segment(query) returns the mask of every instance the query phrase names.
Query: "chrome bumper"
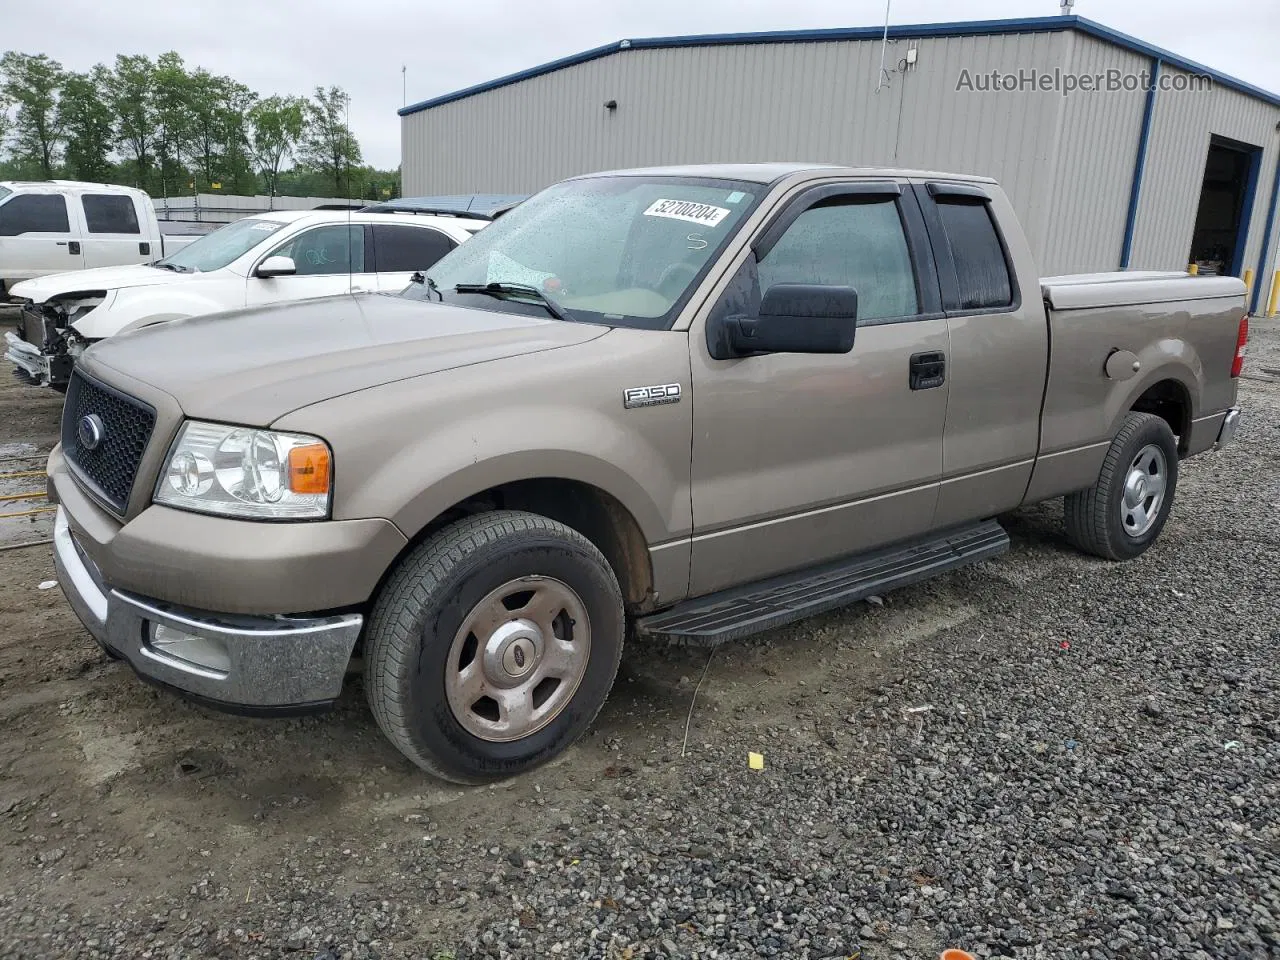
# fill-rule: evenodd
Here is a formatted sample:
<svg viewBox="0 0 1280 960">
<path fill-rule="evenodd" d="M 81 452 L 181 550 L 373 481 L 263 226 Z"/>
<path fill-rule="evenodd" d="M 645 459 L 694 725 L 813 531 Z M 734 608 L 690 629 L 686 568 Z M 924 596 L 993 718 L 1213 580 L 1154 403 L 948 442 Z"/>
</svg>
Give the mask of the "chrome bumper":
<svg viewBox="0 0 1280 960">
<path fill-rule="evenodd" d="M 325 706 L 337 698 L 364 618 L 356 613 L 315 618 L 253 617 L 201 613 L 127 594 L 108 587 L 94 564 L 77 546 L 62 506 L 55 516 L 54 554 L 58 580 L 70 605 L 95 639 L 109 652 L 127 661 L 141 677 L 175 689 L 224 709 L 249 712 L 303 711 Z"/>
<path fill-rule="evenodd" d="M 1241 413 L 1241 408 L 1237 406 L 1229 409 L 1220 429 L 1215 445 L 1215 449 L 1222 447 L 1233 441 L 1238 429 Z"/>
<path fill-rule="evenodd" d="M 51 379 L 49 361 L 38 347 L 20 338 L 13 331 L 7 331 L 4 336 L 7 347 L 4 357 L 42 385 L 47 385 Z"/>
</svg>

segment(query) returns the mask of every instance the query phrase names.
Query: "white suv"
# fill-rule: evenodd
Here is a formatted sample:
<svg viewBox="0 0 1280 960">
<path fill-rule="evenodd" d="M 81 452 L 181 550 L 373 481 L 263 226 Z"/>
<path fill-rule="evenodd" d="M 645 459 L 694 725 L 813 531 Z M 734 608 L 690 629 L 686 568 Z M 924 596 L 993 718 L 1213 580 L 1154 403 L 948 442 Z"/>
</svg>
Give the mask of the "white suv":
<svg viewBox="0 0 1280 960">
<path fill-rule="evenodd" d="M 93 342 L 129 330 L 161 322 L 245 307 L 350 293 L 397 291 L 408 285 L 414 273 L 425 269 L 490 222 L 474 215 L 369 213 L 327 210 L 264 213 L 238 220 L 151 264 L 61 273 L 16 284 L 9 293 L 21 306 L 18 333 L 6 333 L 7 358 L 35 384 L 59 387 L 67 382 L 75 359 Z"/>
</svg>

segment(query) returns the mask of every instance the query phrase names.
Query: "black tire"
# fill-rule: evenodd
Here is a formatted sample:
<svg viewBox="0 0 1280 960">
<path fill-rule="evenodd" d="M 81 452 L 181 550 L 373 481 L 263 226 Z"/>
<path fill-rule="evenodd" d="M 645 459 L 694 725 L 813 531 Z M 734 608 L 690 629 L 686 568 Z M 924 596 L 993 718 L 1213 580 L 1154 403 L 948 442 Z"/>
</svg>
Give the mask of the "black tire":
<svg viewBox="0 0 1280 960">
<path fill-rule="evenodd" d="M 1091 488 L 1066 495 L 1064 505 L 1065 530 L 1068 541 L 1081 550 L 1114 561 L 1133 559 L 1146 551 L 1159 536 L 1166 522 L 1174 500 L 1178 474 L 1178 455 L 1176 438 L 1166 421 L 1155 415 L 1143 413 L 1128 413 L 1108 450 L 1097 481 Z M 1162 451 L 1167 469 L 1163 498 L 1151 527 L 1136 535 L 1126 528 L 1122 507 L 1126 481 L 1131 464 L 1148 445 L 1154 445 Z"/>
<path fill-rule="evenodd" d="M 431 774 L 455 783 L 480 783 L 520 774 L 554 758 L 585 733 L 605 702 L 617 672 L 624 639 L 624 605 L 615 575 L 600 551 L 582 535 L 560 523 L 532 513 L 497 511 L 466 518 L 438 532 L 405 556 L 380 591 L 371 615 L 365 642 L 365 683 L 368 702 L 382 731 L 408 759 Z M 473 608 L 502 584 L 523 576 L 553 577 L 576 591 L 589 620 L 590 651 L 584 673 L 571 697 L 555 717 L 524 738 L 498 743 L 478 737 L 463 727 L 449 702 L 445 680 L 453 642 Z"/>
</svg>

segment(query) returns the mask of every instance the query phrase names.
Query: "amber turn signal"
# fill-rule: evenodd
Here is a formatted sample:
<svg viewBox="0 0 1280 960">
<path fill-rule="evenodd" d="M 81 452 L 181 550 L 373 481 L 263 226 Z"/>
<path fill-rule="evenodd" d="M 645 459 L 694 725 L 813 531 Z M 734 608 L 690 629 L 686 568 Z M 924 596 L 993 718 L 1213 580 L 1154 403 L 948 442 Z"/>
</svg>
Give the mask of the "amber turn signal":
<svg viewBox="0 0 1280 960">
<path fill-rule="evenodd" d="M 288 453 L 289 479 L 289 487 L 292 492 L 300 494 L 328 494 L 330 487 L 330 455 L 326 444 L 317 443 L 294 447 Z"/>
</svg>

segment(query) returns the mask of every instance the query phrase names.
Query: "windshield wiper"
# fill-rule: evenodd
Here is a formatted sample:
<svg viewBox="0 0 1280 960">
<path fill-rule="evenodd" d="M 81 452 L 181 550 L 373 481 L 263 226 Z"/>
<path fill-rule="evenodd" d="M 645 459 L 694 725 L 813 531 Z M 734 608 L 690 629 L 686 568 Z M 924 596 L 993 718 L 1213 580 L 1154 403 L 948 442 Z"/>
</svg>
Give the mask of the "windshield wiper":
<svg viewBox="0 0 1280 960">
<path fill-rule="evenodd" d="M 500 299 L 519 297 L 529 297 L 539 302 L 552 316 L 561 321 L 572 322 L 559 306 L 535 286 L 517 283 L 490 282 L 485 284 L 458 284 L 454 287 L 455 293 L 488 295 Z"/>
<path fill-rule="evenodd" d="M 149 264 L 156 268 L 169 270 L 175 272 L 182 273 L 191 272 L 192 268 L 162 261 L 159 261 Z"/>
</svg>

